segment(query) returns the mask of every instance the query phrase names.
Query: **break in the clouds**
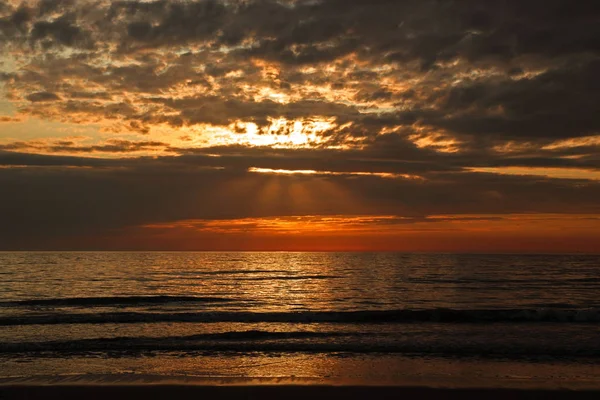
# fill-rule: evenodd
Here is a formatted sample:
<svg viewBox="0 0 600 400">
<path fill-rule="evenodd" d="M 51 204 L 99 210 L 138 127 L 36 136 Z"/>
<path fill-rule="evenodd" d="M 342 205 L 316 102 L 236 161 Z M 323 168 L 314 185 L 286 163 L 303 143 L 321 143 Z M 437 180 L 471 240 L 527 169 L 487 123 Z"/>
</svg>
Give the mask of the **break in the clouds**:
<svg viewBox="0 0 600 400">
<path fill-rule="evenodd" d="M 207 244 L 196 248 L 228 248 L 215 242 L 215 234 L 232 241 L 231 248 L 293 248 L 288 233 L 296 231 L 301 248 L 323 248 L 317 234 L 312 242 L 304 236 L 328 223 L 337 234 L 328 236 L 341 249 L 349 234 L 369 239 L 372 248 L 411 249 L 400 244 L 409 228 L 425 241 L 446 241 L 439 249 L 469 249 L 468 239 L 453 248 L 447 241 L 493 236 L 493 232 L 513 232 L 516 241 L 532 240 L 531 250 L 563 239 L 565 250 L 592 250 L 599 247 L 600 175 L 600 3 L 592 0 L 465 1 L 321 0 L 76 1 L 72 0 L 0 1 L 0 219 L 1 248 L 194 248 L 193 239 Z M 386 239 L 378 238 L 374 229 L 356 229 L 347 222 L 371 218 L 369 227 L 380 226 Z M 465 222 L 464 216 L 480 215 L 486 222 Z M 499 249 L 512 248 L 497 234 Z M 277 232 L 289 240 L 282 245 Z M 573 221 L 560 217 L 577 214 Z M 287 224 L 272 223 L 279 217 Z"/>
</svg>

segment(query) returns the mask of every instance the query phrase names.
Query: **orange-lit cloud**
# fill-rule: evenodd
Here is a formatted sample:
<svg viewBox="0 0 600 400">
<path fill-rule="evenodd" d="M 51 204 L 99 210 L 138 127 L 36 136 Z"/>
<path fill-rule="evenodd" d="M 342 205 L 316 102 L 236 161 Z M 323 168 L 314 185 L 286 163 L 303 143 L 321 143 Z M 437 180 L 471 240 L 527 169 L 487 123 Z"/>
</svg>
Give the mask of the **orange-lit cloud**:
<svg viewBox="0 0 600 400">
<path fill-rule="evenodd" d="M 591 180 L 600 180 L 600 170 L 592 169 L 559 168 L 530 167 L 481 167 L 470 169 L 475 172 L 484 172 L 509 175 L 540 176 L 553 178 L 568 179 Z"/>
</svg>

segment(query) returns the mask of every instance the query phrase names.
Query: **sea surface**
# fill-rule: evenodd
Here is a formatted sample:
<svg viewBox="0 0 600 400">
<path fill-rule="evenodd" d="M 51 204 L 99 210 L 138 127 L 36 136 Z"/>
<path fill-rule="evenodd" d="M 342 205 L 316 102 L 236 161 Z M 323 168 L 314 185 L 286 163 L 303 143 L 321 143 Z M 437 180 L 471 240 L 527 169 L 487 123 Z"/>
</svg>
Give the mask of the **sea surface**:
<svg viewBox="0 0 600 400">
<path fill-rule="evenodd" d="M 583 255 L 498 255 L 381 253 L 193 252 L 0 252 L 0 381 L 38 377 L 58 379 L 81 376 L 104 377 L 142 376 L 216 378 L 301 378 L 321 380 L 459 386 L 515 386 L 600 387 L 600 257 Z"/>
</svg>

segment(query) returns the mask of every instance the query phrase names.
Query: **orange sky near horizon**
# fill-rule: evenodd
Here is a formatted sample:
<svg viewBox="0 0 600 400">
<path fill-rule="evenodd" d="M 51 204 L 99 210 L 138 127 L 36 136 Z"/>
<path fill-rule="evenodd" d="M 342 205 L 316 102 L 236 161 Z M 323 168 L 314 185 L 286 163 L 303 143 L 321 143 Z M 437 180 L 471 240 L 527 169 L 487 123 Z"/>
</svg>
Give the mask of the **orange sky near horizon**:
<svg viewBox="0 0 600 400">
<path fill-rule="evenodd" d="M 62 249 L 197 251 L 387 251 L 410 252 L 549 253 L 583 253 L 592 254 L 600 252 L 600 229 L 597 216 L 581 215 L 535 215 L 503 215 L 437 216 L 426 218 L 400 218 L 392 216 L 315 216 L 264 218 L 249 218 L 233 220 L 191 220 L 134 227 L 102 237 L 69 238 L 65 241 L 49 241 L 52 247 Z"/>
</svg>

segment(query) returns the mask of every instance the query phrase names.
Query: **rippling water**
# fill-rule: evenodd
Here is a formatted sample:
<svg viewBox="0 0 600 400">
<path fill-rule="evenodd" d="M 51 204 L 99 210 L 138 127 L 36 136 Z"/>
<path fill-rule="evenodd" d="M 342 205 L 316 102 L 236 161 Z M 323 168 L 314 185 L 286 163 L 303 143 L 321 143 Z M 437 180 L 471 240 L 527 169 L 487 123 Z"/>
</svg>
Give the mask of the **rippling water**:
<svg viewBox="0 0 600 400">
<path fill-rule="evenodd" d="M 385 359 L 388 367 L 400 359 L 419 360 L 475 360 L 488 366 L 499 360 L 528 364 L 544 362 L 591 366 L 593 378 L 600 364 L 600 260 L 599 256 L 569 255 L 438 255 L 383 253 L 216 253 L 0 252 L 0 359 L 0 376 L 31 375 L 46 373 L 122 372 L 127 371 L 221 375 L 248 375 L 250 370 L 231 361 L 254 357 L 257 364 L 264 365 L 264 357 L 297 360 L 284 368 L 263 369 L 261 373 L 294 374 L 305 371 L 306 362 L 343 357 L 373 364 Z M 333 366 L 326 366 L 309 374 L 320 376 L 331 373 Z M 203 366 L 190 367 L 191 360 L 205 360 Z"/>
</svg>

